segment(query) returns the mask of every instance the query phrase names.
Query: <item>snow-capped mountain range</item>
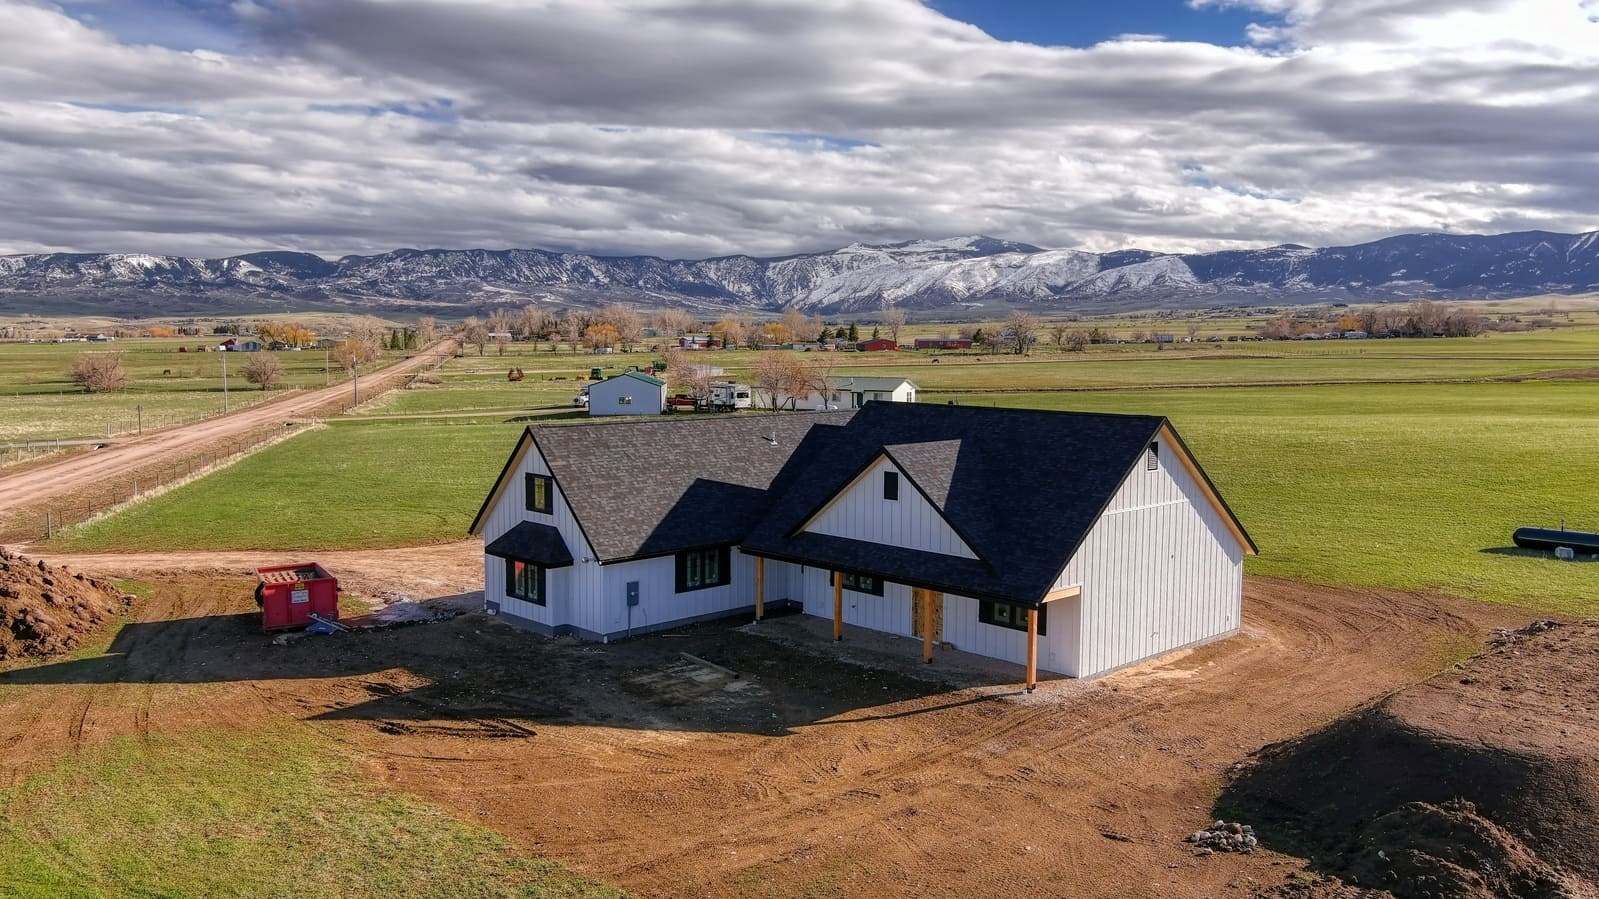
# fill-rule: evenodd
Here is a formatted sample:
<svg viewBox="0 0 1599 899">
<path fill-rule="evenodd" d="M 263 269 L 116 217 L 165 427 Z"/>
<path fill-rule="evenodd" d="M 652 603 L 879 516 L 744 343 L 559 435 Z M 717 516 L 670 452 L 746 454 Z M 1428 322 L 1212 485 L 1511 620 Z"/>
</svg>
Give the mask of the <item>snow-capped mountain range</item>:
<svg viewBox="0 0 1599 899">
<path fill-rule="evenodd" d="M 1196 254 L 1163 254 L 1139 249 L 1100 253 L 1039 247 L 982 236 L 871 245 L 857 243 L 834 251 L 765 258 L 740 255 L 697 260 L 673 260 L 649 256 L 605 256 L 537 250 L 398 250 L 374 256 L 348 256 L 332 261 L 309 253 L 265 252 L 213 259 L 135 254 L 44 254 L 0 256 L 0 312 L 85 312 L 132 315 L 312 308 L 461 313 L 530 302 L 586 306 L 615 301 L 716 310 L 766 311 L 790 308 L 828 313 L 870 312 L 889 302 L 908 309 L 1021 306 L 1094 310 L 1226 304 L 1232 305 L 1421 297 L 1502 297 L 1599 290 L 1599 231 L 1575 235 L 1533 231 L 1486 236 L 1433 233 L 1401 235 L 1359 245 L 1314 249 L 1296 245 Z"/>
</svg>

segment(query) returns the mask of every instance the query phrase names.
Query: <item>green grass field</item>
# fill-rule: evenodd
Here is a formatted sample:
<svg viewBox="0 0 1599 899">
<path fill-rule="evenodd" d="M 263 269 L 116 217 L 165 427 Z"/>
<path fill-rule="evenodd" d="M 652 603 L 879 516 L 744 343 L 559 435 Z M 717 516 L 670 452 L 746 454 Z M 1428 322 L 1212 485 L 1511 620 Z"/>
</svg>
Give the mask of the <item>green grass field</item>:
<svg viewBox="0 0 1599 899">
<path fill-rule="evenodd" d="M 0 895 L 15 897 L 180 896 L 511 897 L 595 897 L 620 895 L 548 861 L 518 856 L 498 834 L 460 822 L 427 803 L 370 786 L 336 743 L 282 728 L 269 732 L 203 731 L 116 741 L 63 755 L 54 766 L 0 790 Z"/>
<path fill-rule="evenodd" d="M 253 455 L 226 469 L 69 533 L 57 545 L 81 551 L 212 549 L 298 549 L 397 546 L 461 539 L 523 425 L 490 419 L 442 422 L 333 422 Z"/>
<path fill-rule="evenodd" d="M 1059 409 L 1150 412 L 1169 415 L 1188 438 L 1264 550 L 1249 571 L 1333 583 L 1427 589 L 1569 611 L 1593 609 L 1593 565 L 1561 563 L 1508 551 L 1510 531 L 1521 524 L 1599 528 L 1599 485 L 1582 474 L 1599 464 L 1599 382 L 1579 379 L 1492 380 L 1599 366 L 1599 329 L 1569 329 L 1467 340 L 1389 341 L 1335 349 L 1289 344 L 1181 351 L 1111 351 L 1068 356 L 1043 354 L 1020 361 L 972 357 L 933 364 L 928 354 L 898 354 L 894 365 L 852 353 L 840 361 L 874 363 L 851 371 L 907 374 L 923 387 L 923 400 Z M 503 357 L 469 355 L 445 364 L 439 385 L 401 391 L 356 410 L 355 417 L 270 448 L 219 474 L 58 538 L 64 550 L 293 549 L 395 546 L 460 538 L 530 411 L 565 405 L 597 359 L 615 369 L 649 362 L 650 354 L 600 357 L 519 346 Z M 739 351 L 704 355 L 736 376 L 755 354 Z M 508 384 L 503 373 L 511 364 L 523 368 L 529 380 Z M 364 420 L 376 416 L 453 415 L 457 418 Z M 1307 386 L 1243 387 L 1239 384 L 1277 381 Z M 1195 389 L 1161 389 L 1171 384 L 1211 384 Z"/>
<path fill-rule="evenodd" d="M 180 338 L 129 338 L 106 344 L 0 344 L 0 443 L 101 436 L 134 431 L 142 420 L 145 429 L 194 419 L 223 411 L 222 365 L 227 355 L 229 409 L 240 409 L 276 395 L 283 389 L 317 387 L 346 380 L 340 371 L 325 372 L 326 356 L 322 351 L 273 352 L 283 366 L 282 382 L 275 391 L 263 391 L 247 383 L 240 372 L 252 354 L 194 353 L 195 347 L 215 344 L 220 338 L 209 336 Z M 120 352 L 131 384 L 116 392 L 85 394 L 67 375 L 73 359 L 81 353 Z"/>
</svg>

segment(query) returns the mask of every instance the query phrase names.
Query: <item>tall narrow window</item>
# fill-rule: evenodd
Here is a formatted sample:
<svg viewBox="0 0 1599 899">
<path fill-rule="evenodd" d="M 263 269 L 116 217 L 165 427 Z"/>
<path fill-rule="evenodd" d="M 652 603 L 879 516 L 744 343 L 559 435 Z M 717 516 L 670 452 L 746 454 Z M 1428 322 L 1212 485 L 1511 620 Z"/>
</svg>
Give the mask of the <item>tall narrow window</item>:
<svg viewBox="0 0 1599 899">
<path fill-rule="evenodd" d="M 506 583 L 505 592 L 510 597 L 542 606 L 546 604 L 545 591 L 545 573 L 543 567 L 519 560 L 506 559 Z"/>
<path fill-rule="evenodd" d="M 898 500 L 899 496 L 899 476 L 897 472 L 889 471 L 883 472 L 883 498 L 886 500 Z"/>
<path fill-rule="evenodd" d="M 552 480 L 547 476 L 535 474 L 526 474 L 525 479 L 525 507 L 527 511 L 550 513 L 552 509 Z"/>
<path fill-rule="evenodd" d="M 1154 471 L 1159 469 L 1159 456 L 1157 443 L 1152 443 L 1147 447 L 1146 458 L 1146 470 Z"/>
</svg>

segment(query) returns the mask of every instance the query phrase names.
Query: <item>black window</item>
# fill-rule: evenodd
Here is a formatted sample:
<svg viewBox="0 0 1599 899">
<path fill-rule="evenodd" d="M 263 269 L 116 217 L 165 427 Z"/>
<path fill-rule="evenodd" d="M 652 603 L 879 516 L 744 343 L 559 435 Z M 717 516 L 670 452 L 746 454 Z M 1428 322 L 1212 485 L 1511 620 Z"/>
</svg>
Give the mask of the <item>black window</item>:
<svg viewBox="0 0 1599 899">
<path fill-rule="evenodd" d="M 897 472 L 889 471 L 883 472 L 883 498 L 886 500 L 897 500 L 899 497 L 899 476 Z"/>
<path fill-rule="evenodd" d="M 978 608 L 979 621 L 986 624 L 1026 631 L 1029 607 L 1019 604 L 986 600 L 980 600 Z M 1038 606 L 1038 632 L 1041 636 L 1046 634 L 1047 606 Z"/>
<path fill-rule="evenodd" d="M 1151 471 L 1158 470 L 1159 464 L 1158 444 L 1152 443 L 1148 447 L 1146 454 L 1146 469 Z"/>
<path fill-rule="evenodd" d="M 540 566 L 519 560 L 506 559 L 506 594 L 511 597 L 539 605 L 546 605 L 545 578 L 545 570 Z"/>
<path fill-rule="evenodd" d="M 882 578 L 871 575 L 854 572 L 845 571 L 841 572 L 843 588 L 851 591 L 879 596 L 883 595 L 884 591 Z"/>
<path fill-rule="evenodd" d="M 729 546 L 681 552 L 676 555 L 676 592 L 681 593 L 729 584 L 731 579 Z"/>
<path fill-rule="evenodd" d="M 525 507 L 527 511 L 550 513 L 553 507 L 552 502 L 552 480 L 547 476 L 528 473 L 525 477 Z"/>
</svg>

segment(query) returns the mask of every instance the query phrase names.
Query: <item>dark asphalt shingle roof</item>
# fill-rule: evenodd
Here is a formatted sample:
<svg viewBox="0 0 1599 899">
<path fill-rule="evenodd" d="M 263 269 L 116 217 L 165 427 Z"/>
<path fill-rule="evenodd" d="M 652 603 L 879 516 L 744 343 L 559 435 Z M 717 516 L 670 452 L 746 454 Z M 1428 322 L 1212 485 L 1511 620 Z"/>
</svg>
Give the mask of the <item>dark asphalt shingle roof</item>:
<svg viewBox="0 0 1599 899">
<path fill-rule="evenodd" d="M 526 430 L 550 466 L 560 490 L 601 562 L 662 555 L 686 549 L 733 544 L 748 552 L 823 567 L 849 569 L 958 594 L 1033 604 L 1047 593 L 1124 479 L 1166 422 L 1162 417 L 898 403 L 870 402 L 856 412 L 786 413 L 577 425 L 534 425 Z M 887 454 L 978 556 L 976 560 L 800 531 L 807 520 L 881 454 Z"/>
<path fill-rule="evenodd" d="M 1092 414 L 925 404 L 867 403 L 824 453 L 795 463 L 805 467 L 792 475 L 793 486 L 777 499 L 741 544 L 748 551 L 846 568 L 870 557 L 855 547 L 822 543 L 796 532 L 839 490 L 882 453 L 886 451 L 986 565 L 945 565 L 940 585 L 949 592 L 1034 603 L 1046 593 L 1165 420 L 1157 416 Z M 871 572 L 896 580 L 925 583 L 928 559 L 897 560 L 883 553 Z"/>
<path fill-rule="evenodd" d="M 486 554 L 502 558 L 511 558 L 540 564 L 548 568 L 557 568 L 573 564 L 573 557 L 558 530 L 553 526 L 531 522 L 521 522 L 484 547 Z"/>
<path fill-rule="evenodd" d="M 770 485 L 815 425 L 829 431 L 848 422 L 854 412 L 772 414 L 585 424 L 532 426 L 528 430 L 550 467 L 561 492 L 602 562 L 740 542 L 771 502 Z"/>
</svg>

